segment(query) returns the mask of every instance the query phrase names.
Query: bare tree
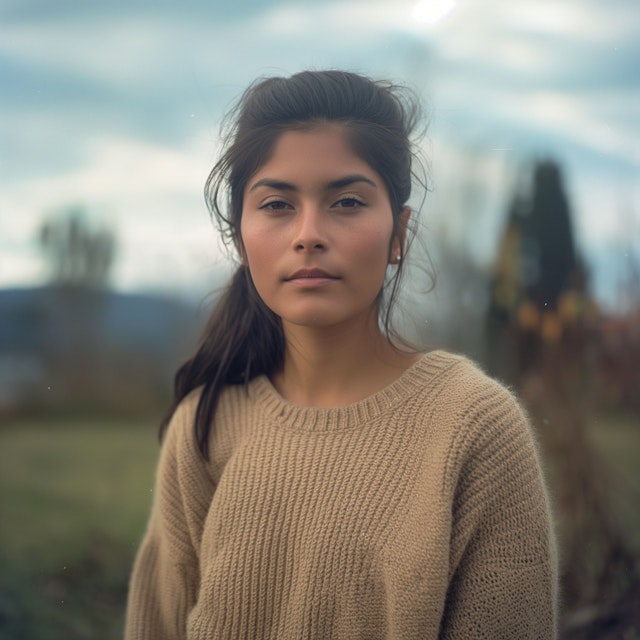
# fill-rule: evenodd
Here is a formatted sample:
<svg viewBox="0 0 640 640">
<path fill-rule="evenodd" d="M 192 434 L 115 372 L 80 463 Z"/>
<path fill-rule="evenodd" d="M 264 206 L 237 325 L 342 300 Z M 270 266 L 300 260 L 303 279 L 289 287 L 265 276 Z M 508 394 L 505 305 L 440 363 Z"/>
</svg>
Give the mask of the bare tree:
<svg viewBox="0 0 640 640">
<path fill-rule="evenodd" d="M 112 231 L 102 228 L 94 229 L 87 223 L 86 209 L 80 205 L 72 205 L 45 218 L 38 232 L 38 241 L 49 262 L 51 282 L 57 285 L 101 289 L 107 287 L 115 255 L 116 245 L 115 237 Z"/>
</svg>

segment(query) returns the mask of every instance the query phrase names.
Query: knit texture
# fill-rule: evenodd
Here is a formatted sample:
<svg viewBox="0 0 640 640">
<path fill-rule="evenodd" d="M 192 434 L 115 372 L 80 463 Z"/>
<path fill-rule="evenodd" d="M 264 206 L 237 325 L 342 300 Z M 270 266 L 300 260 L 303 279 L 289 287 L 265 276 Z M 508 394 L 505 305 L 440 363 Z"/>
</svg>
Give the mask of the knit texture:
<svg viewBox="0 0 640 640">
<path fill-rule="evenodd" d="M 428 353 L 389 387 L 362 401 L 343 408 L 308 408 L 286 402 L 263 376 L 244 386 L 227 387 L 221 397 L 211 434 L 209 463 L 200 458 L 192 431 L 199 393 L 188 396 L 176 411 L 162 447 L 151 518 L 132 573 L 126 623 L 126 639 L 252 640 L 403 639 L 545 639 L 555 637 L 557 570 L 549 508 L 533 438 L 523 413 L 510 393 L 462 357 L 439 351 Z"/>
</svg>

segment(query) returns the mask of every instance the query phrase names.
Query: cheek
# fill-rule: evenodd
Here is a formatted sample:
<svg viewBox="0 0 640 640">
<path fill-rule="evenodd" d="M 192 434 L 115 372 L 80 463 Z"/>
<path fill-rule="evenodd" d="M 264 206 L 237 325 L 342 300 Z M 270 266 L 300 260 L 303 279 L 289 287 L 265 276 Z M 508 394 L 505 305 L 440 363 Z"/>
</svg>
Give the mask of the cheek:
<svg viewBox="0 0 640 640">
<path fill-rule="evenodd" d="M 254 225 L 248 224 L 241 224 L 241 238 L 243 250 L 243 257 L 244 263 L 250 266 L 264 260 L 266 256 L 264 254 L 268 252 L 269 246 L 268 242 L 260 241 L 261 235 Z"/>
<path fill-rule="evenodd" d="M 274 279 L 277 275 L 277 267 L 279 260 L 283 253 L 283 249 L 274 238 L 265 234 L 264 230 L 258 228 L 250 224 L 240 228 L 243 249 L 242 256 L 243 264 L 248 268 L 255 287 L 259 295 L 264 299 L 271 289 L 274 283 Z"/>
<path fill-rule="evenodd" d="M 362 257 L 362 260 L 367 262 L 368 265 L 386 265 L 388 261 L 390 242 L 392 231 L 391 226 L 378 225 L 368 229 L 366 233 L 359 234 L 353 239 L 352 250 Z"/>
</svg>

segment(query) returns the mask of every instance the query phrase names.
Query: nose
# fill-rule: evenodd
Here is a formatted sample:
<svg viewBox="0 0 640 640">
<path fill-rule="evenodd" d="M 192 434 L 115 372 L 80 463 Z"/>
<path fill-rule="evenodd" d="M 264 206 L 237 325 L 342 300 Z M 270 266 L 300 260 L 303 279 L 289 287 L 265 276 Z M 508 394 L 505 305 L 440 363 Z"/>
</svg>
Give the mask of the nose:
<svg viewBox="0 0 640 640">
<path fill-rule="evenodd" d="M 327 249 L 327 239 L 325 226 L 321 209 L 314 206 L 309 206 L 300 210 L 297 219 L 297 225 L 295 231 L 293 245 L 295 250 L 301 252 L 305 252 L 321 251 Z"/>
</svg>

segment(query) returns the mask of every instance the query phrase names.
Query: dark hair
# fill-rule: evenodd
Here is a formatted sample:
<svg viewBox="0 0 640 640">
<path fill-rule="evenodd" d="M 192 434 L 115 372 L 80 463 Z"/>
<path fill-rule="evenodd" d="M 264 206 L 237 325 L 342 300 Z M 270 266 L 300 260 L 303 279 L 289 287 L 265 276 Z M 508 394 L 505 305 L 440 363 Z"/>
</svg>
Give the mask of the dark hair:
<svg viewBox="0 0 640 640">
<path fill-rule="evenodd" d="M 324 123 L 337 123 L 343 128 L 347 141 L 355 153 L 372 167 L 383 179 L 388 191 L 393 218 L 393 239 L 399 231 L 401 214 L 411 194 L 413 153 L 411 137 L 418 119 L 418 102 L 409 91 L 387 82 L 375 81 L 358 74 L 340 71 L 304 71 L 288 78 L 274 77 L 256 81 L 245 91 L 223 125 L 225 151 L 208 176 L 205 188 L 205 199 L 225 242 L 239 249 L 241 245 L 240 228 L 244 192 L 247 181 L 269 158 L 280 135 L 286 131 L 311 129 Z M 219 396 L 225 385 L 245 384 L 261 374 L 272 375 L 283 365 L 285 341 L 280 318 L 266 306 L 256 291 L 248 269 L 241 264 L 218 302 L 208 322 L 196 354 L 180 367 L 175 377 L 173 401 L 159 431 L 162 436 L 173 413 L 185 396 L 198 387 L 203 386 L 196 413 L 194 431 L 198 449 L 207 459 L 209 433 Z M 397 337 L 390 324 L 390 312 L 397 293 L 406 247 L 400 242 L 400 262 L 393 275 L 383 287 L 377 300 L 380 318 L 388 337 Z"/>
</svg>

